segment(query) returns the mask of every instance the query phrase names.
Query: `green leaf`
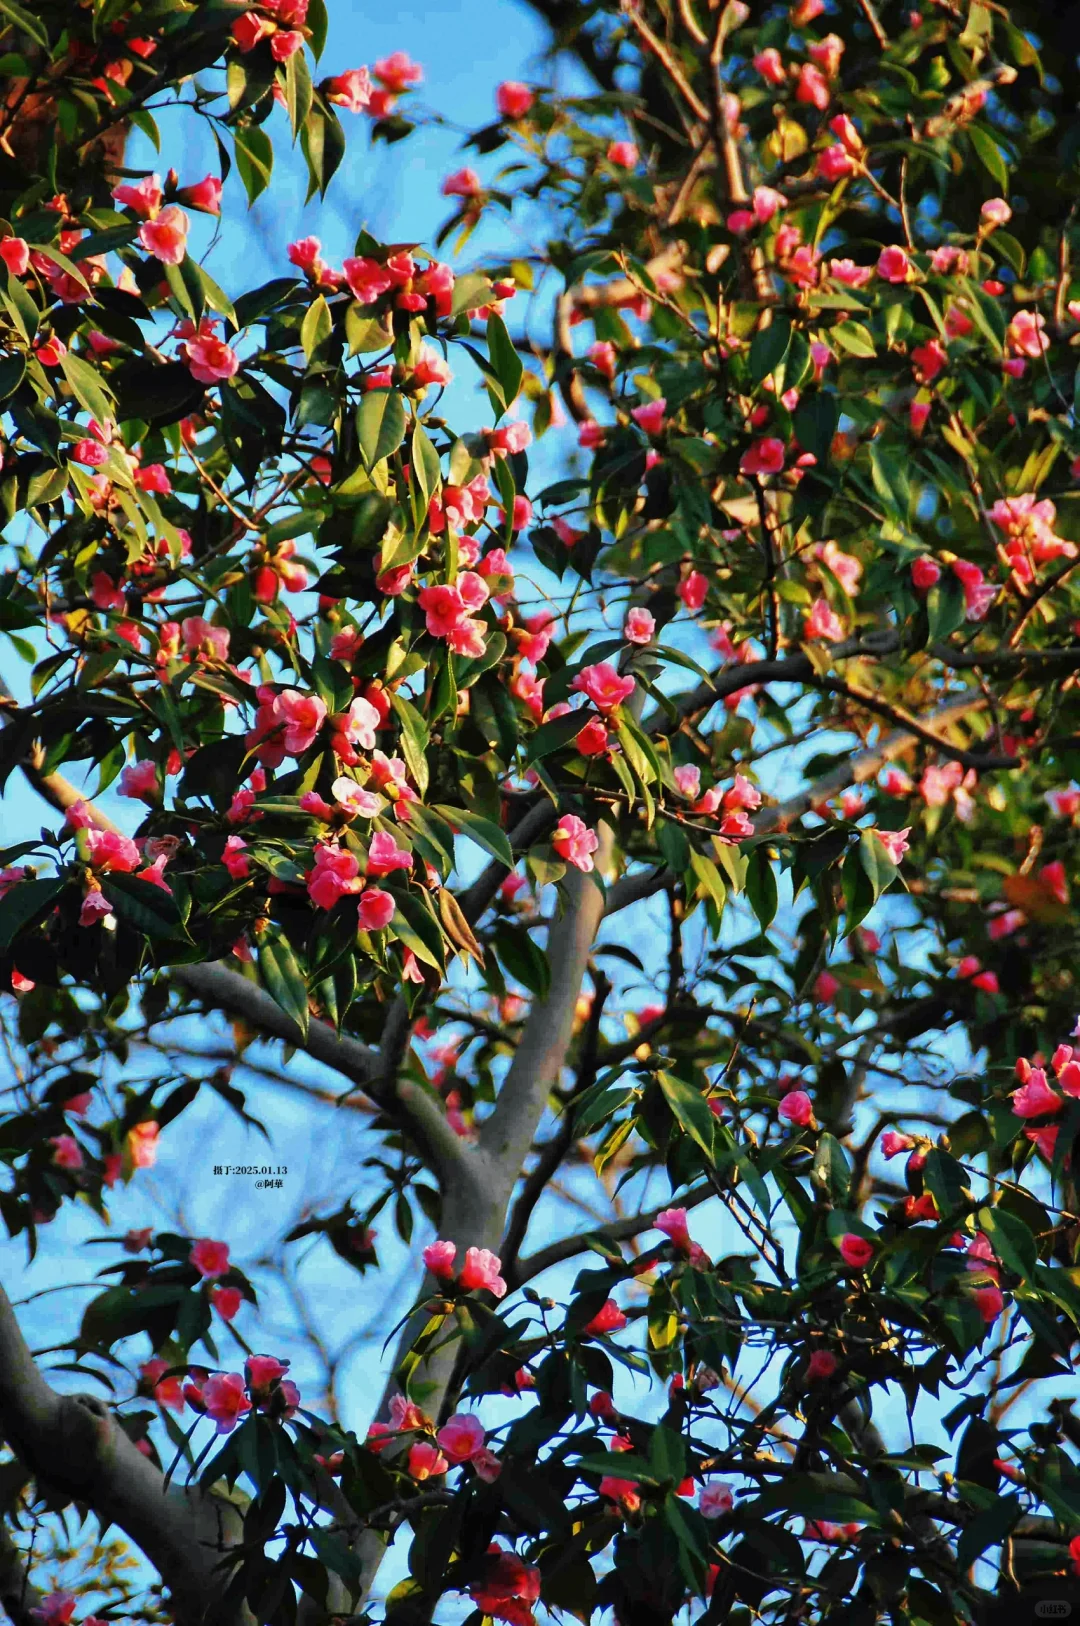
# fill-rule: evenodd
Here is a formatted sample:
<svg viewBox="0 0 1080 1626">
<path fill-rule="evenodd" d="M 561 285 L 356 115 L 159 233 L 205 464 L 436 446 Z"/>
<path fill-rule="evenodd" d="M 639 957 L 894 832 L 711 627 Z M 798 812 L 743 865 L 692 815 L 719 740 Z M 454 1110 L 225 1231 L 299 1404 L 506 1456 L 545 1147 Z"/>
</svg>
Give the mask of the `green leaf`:
<svg viewBox="0 0 1080 1626">
<path fill-rule="evenodd" d="M 236 164 L 247 194 L 249 205 L 254 203 L 269 184 L 273 166 L 273 148 L 269 137 L 261 126 L 250 125 L 235 131 L 234 137 Z"/>
<path fill-rule="evenodd" d="M 469 810 L 448 805 L 432 804 L 436 812 L 508 868 L 513 868 L 515 860 L 510 843 L 505 833 L 496 825 Z"/>
<path fill-rule="evenodd" d="M 1035 1240 L 1027 1226 L 1017 1216 L 1000 1209 L 987 1206 L 979 1211 L 978 1220 L 979 1227 L 988 1237 L 995 1252 L 1008 1269 L 1029 1281 L 1034 1278 L 1038 1262 L 1038 1254 Z"/>
<path fill-rule="evenodd" d="M 65 876 L 23 881 L 9 887 L 0 901 L 0 949 L 8 949 L 17 935 L 46 912 L 67 883 Z"/>
<path fill-rule="evenodd" d="M 836 397 L 828 391 L 819 390 L 799 401 L 793 420 L 794 433 L 800 445 L 816 457 L 819 465 L 828 461 L 834 436 L 839 422 L 839 407 Z"/>
<path fill-rule="evenodd" d="M 657 1082 L 673 1115 L 685 1131 L 696 1142 L 711 1163 L 714 1151 L 714 1126 L 716 1121 L 705 1099 L 694 1086 L 663 1071 L 656 1073 Z"/>
<path fill-rule="evenodd" d="M 564 747 L 579 733 L 583 725 L 583 715 L 579 712 L 570 712 L 549 720 L 538 727 L 526 745 L 525 768 Z"/>
<path fill-rule="evenodd" d="M 482 308 L 492 293 L 492 284 L 489 278 L 478 273 L 467 273 L 460 277 L 456 278 L 451 299 L 450 316 L 455 317 L 468 310 Z"/>
<path fill-rule="evenodd" d="M 959 1162 L 944 1151 L 934 1147 L 928 1154 L 923 1170 L 924 1184 L 934 1197 L 942 1219 L 953 1216 L 970 1201 L 971 1195 L 968 1185 L 968 1178 Z"/>
<path fill-rule="evenodd" d="M 60 365 L 68 384 L 80 405 L 102 424 L 113 416 L 115 405 L 111 391 L 104 384 L 99 374 L 84 360 L 68 351 L 61 359 Z"/>
<path fill-rule="evenodd" d="M 18 27 L 46 50 L 50 47 L 49 35 L 41 21 L 12 0 L 0 0 L 0 11 L 11 19 Z"/>
<path fill-rule="evenodd" d="M 829 335 L 848 353 L 855 356 L 869 359 L 876 356 L 876 349 L 872 335 L 866 327 L 849 319 L 838 324 L 829 330 Z"/>
<path fill-rule="evenodd" d="M 892 860 L 876 831 L 868 829 L 860 831 L 859 859 L 872 888 L 874 901 L 897 879 L 899 868 Z"/>
<path fill-rule="evenodd" d="M 968 126 L 967 133 L 977 157 L 994 180 L 1006 191 L 1009 186 L 1009 168 L 1001 151 L 994 139 L 988 132 L 976 124 Z"/>
<path fill-rule="evenodd" d="M 112 873 L 103 878 L 102 889 L 117 917 L 150 939 L 159 940 L 184 936 L 177 904 L 173 896 L 154 884 L 127 873 Z"/>
<path fill-rule="evenodd" d="M 285 936 L 268 933 L 260 943 L 258 951 L 258 966 L 263 985 L 278 1006 L 296 1022 L 303 1037 L 307 1036 L 309 1024 L 308 990 L 303 973 Z"/>
<path fill-rule="evenodd" d="M 294 53 L 286 62 L 286 105 L 295 139 L 308 116 L 313 102 L 313 86 L 305 52 L 301 50 Z"/>
<path fill-rule="evenodd" d="M 332 334 L 332 319 L 329 307 L 324 297 L 320 294 L 315 299 L 305 314 L 300 331 L 301 344 L 309 363 L 316 351 Z M 296 57 L 288 59 L 292 62 Z"/>
<path fill-rule="evenodd" d="M 766 847 L 760 846 L 748 853 L 745 886 L 746 895 L 763 931 L 767 931 L 775 917 L 778 905 L 778 896 L 775 872 Z"/>
<path fill-rule="evenodd" d="M 391 388 L 367 391 L 357 408 L 356 420 L 359 445 L 365 466 L 369 471 L 401 446 L 406 430 L 406 414 L 401 396 Z"/>
<path fill-rule="evenodd" d="M 419 421 L 415 425 L 411 439 L 411 464 L 413 481 L 421 495 L 425 514 L 430 499 L 438 490 L 441 484 L 441 470 L 439 456 L 430 438 Z"/>
<path fill-rule="evenodd" d="M 400 740 L 405 761 L 421 795 L 426 795 L 429 779 L 426 752 L 429 740 L 429 730 L 422 716 L 413 704 L 396 690 L 390 690 L 391 703 L 402 725 Z"/>
<path fill-rule="evenodd" d="M 751 383 L 755 386 L 778 369 L 786 354 L 791 340 L 791 322 L 785 318 L 779 317 L 756 333 L 750 346 L 749 361 Z"/>
<path fill-rule="evenodd" d="M 957 1546 L 957 1569 L 963 1574 L 989 1548 L 1000 1544 L 1008 1534 L 1021 1516 L 1022 1510 L 1019 1495 L 1012 1493 L 997 1500 L 987 1509 L 976 1516 L 962 1531 Z"/>
<path fill-rule="evenodd" d="M 491 367 L 498 381 L 502 393 L 503 409 L 509 408 L 519 391 L 524 373 L 524 365 L 513 344 L 502 318 L 493 314 L 488 318 L 487 327 L 488 351 Z"/>
<path fill-rule="evenodd" d="M 714 862 L 691 847 L 690 854 L 690 865 L 700 884 L 700 889 L 713 900 L 718 910 L 722 912 L 726 903 L 726 887 Z"/>
<path fill-rule="evenodd" d="M 301 133 L 301 146 L 307 163 L 309 176 L 308 199 L 317 191 L 324 196 L 334 174 L 342 162 L 346 148 L 344 133 L 338 119 L 330 107 L 316 94 L 313 105 Z"/>
<path fill-rule="evenodd" d="M 26 371 L 25 359 L 17 353 L 3 357 L 0 361 L 0 400 L 6 399 L 16 390 L 21 383 Z"/>
</svg>

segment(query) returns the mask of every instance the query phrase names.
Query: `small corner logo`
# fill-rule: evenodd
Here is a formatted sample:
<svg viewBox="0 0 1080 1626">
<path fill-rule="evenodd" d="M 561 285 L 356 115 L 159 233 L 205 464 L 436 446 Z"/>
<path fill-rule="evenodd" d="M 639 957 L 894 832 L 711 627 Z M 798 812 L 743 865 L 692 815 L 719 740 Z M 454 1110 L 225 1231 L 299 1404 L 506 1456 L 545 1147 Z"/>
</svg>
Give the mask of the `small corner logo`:
<svg viewBox="0 0 1080 1626">
<path fill-rule="evenodd" d="M 1063 1599 L 1044 1599 L 1035 1603 L 1034 1610 L 1036 1617 L 1042 1620 L 1063 1620 L 1069 1617 L 1073 1611 L 1071 1603 Z"/>
</svg>

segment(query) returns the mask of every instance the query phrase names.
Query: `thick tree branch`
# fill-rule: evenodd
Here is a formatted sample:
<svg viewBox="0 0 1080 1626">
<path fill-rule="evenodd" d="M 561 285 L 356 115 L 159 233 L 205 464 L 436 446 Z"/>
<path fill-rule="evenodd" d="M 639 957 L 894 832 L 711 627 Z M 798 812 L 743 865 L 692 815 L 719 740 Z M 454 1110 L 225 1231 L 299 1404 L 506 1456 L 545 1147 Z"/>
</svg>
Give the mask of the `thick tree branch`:
<svg viewBox="0 0 1080 1626">
<path fill-rule="evenodd" d="M 588 1250 L 594 1241 L 616 1243 L 632 1239 L 652 1227 L 657 1216 L 673 1204 L 670 1198 L 658 1206 L 638 1215 L 628 1216 L 561 1239 L 521 1259 L 507 1277 L 508 1287 L 517 1288 L 553 1266 Z M 699 1205 L 717 1194 L 711 1181 L 705 1181 L 693 1187 L 684 1195 L 678 1198 L 678 1206 L 689 1209 Z"/>
<path fill-rule="evenodd" d="M 106 1523 L 116 1523 L 154 1564 L 168 1590 L 180 1626 L 201 1626 L 208 1605 L 221 1596 L 224 1573 L 216 1568 L 222 1555 L 239 1536 L 239 1517 L 227 1503 L 173 1486 L 166 1490 L 162 1471 L 136 1448 L 102 1401 L 94 1396 L 57 1394 L 42 1376 L 24 1339 L 7 1295 L 0 1285 L 0 1432 L 30 1471 L 49 1488 L 88 1504 Z M 228 1618 L 240 1626 L 242 1612 Z"/>
</svg>

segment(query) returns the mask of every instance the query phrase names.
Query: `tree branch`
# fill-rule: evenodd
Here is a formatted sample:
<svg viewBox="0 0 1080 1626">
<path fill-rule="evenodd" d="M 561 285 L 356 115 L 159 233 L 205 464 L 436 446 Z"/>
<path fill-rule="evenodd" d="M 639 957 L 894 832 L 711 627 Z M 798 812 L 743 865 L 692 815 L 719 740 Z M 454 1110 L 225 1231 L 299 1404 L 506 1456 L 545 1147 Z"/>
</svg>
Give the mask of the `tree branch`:
<svg viewBox="0 0 1080 1626">
<path fill-rule="evenodd" d="M 49 1488 L 89 1505 L 106 1523 L 115 1523 L 134 1541 L 158 1571 L 171 1596 L 180 1626 L 201 1626 L 208 1605 L 221 1596 L 225 1579 L 218 1560 L 240 1534 L 239 1513 L 225 1502 L 174 1486 L 166 1489 L 162 1471 L 141 1452 L 116 1423 L 109 1408 L 94 1395 L 59 1395 L 43 1378 L 24 1339 L 7 1294 L 0 1285 L 0 1432 L 30 1471 Z M 0 1547 L 0 1565 L 12 1558 Z"/>
<path fill-rule="evenodd" d="M 657 1216 L 673 1204 L 671 1198 L 642 1214 L 629 1216 L 561 1239 L 521 1259 L 506 1277 L 509 1288 L 517 1288 L 553 1266 L 588 1250 L 594 1240 L 616 1243 L 630 1239 L 651 1228 Z M 678 1206 L 689 1209 L 697 1206 L 717 1194 L 710 1180 L 693 1187 L 678 1200 Z"/>
</svg>

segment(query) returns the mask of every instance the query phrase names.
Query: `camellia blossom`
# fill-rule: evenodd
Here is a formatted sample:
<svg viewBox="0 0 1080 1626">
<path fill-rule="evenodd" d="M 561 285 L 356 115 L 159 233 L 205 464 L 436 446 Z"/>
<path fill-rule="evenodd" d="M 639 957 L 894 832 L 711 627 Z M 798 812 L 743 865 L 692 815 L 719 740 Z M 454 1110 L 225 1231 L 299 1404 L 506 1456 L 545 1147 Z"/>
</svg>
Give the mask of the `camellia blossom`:
<svg viewBox="0 0 1080 1626">
<path fill-rule="evenodd" d="M 481 1290 L 490 1291 L 496 1299 L 504 1297 L 507 1291 L 506 1281 L 501 1277 L 501 1259 L 488 1249 L 469 1247 L 466 1251 L 465 1260 L 458 1274 L 458 1285 L 466 1291 Z"/>
<path fill-rule="evenodd" d="M 243 1375 L 236 1373 L 215 1373 L 208 1378 L 201 1388 L 201 1398 L 204 1411 L 217 1425 L 217 1433 L 222 1434 L 231 1432 L 241 1418 L 252 1409 L 252 1404 L 246 1393 Z"/>
<path fill-rule="evenodd" d="M 439 1430 L 436 1437 L 439 1446 L 451 1465 L 456 1465 L 471 1461 L 484 1449 L 486 1435 L 483 1426 L 475 1415 L 464 1413 L 456 1413 Z"/>
<path fill-rule="evenodd" d="M 759 475 L 774 474 L 783 470 L 785 459 L 785 449 L 783 441 L 775 437 L 767 437 L 756 442 L 743 454 L 739 467 L 743 475 Z"/>
<path fill-rule="evenodd" d="M 627 1318 L 614 1299 L 608 1298 L 584 1328 L 585 1334 L 598 1335 L 608 1334 L 623 1329 L 627 1324 Z"/>
<path fill-rule="evenodd" d="M 583 872 L 592 872 L 594 868 L 594 854 L 599 844 L 599 838 L 596 832 L 588 828 L 579 816 L 568 814 L 561 817 L 552 838 L 552 844 L 559 856 Z"/>
<path fill-rule="evenodd" d="M 144 221 L 139 231 L 139 242 L 142 247 L 164 264 L 179 265 L 186 255 L 187 236 L 190 226 L 189 218 L 183 209 L 172 203 L 163 209 L 152 219 Z"/>
<path fill-rule="evenodd" d="M 204 1279 L 211 1279 L 225 1274 L 229 1268 L 229 1248 L 227 1243 L 210 1239 L 200 1239 L 193 1246 L 189 1255 L 189 1261 Z"/>
<path fill-rule="evenodd" d="M 806 1092 L 796 1089 L 788 1092 L 781 1100 L 777 1109 L 778 1117 L 796 1127 L 807 1127 L 814 1123 L 813 1106 L 810 1096 Z"/>
<path fill-rule="evenodd" d="M 710 1520 L 720 1518 L 731 1512 L 734 1504 L 734 1494 L 731 1486 L 719 1480 L 708 1480 L 701 1487 L 698 1499 L 698 1508 L 703 1517 Z"/>
<path fill-rule="evenodd" d="M 570 685 L 571 689 L 585 694 L 601 712 L 609 712 L 629 698 L 635 687 L 635 679 L 630 676 L 622 676 L 608 663 L 599 663 L 582 668 Z"/>
<path fill-rule="evenodd" d="M 655 635 L 655 621 L 650 612 L 642 607 L 635 606 L 628 611 L 624 627 L 624 635 L 628 642 L 643 645 L 648 644 Z"/>
<path fill-rule="evenodd" d="M 864 1237 L 849 1232 L 840 1237 L 838 1245 L 840 1254 L 845 1263 L 856 1269 L 863 1269 L 874 1256 L 874 1244 Z"/>
</svg>

